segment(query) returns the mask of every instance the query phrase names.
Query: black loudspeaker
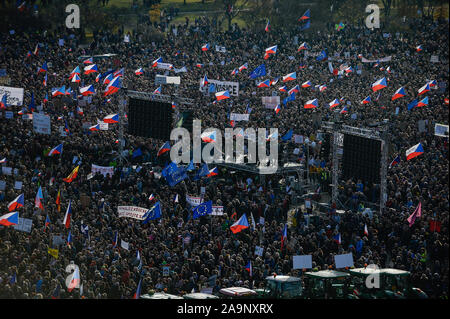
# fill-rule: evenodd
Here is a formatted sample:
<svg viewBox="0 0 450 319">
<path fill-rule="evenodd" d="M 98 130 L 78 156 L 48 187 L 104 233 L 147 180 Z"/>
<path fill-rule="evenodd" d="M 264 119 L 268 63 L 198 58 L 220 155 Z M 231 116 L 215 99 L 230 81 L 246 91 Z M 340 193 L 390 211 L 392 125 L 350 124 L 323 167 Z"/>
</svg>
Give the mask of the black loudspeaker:
<svg viewBox="0 0 450 319">
<path fill-rule="evenodd" d="M 381 141 L 352 135 L 344 134 L 344 143 L 342 167 L 342 172 L 344 179 L 354 178 L 355 182 L 359 179 L 364 183 L 380 183 L 380 172 L 381 166 L 380 162 L 381 158 Z"/>
<path fill-rule="evenodd" d="M 323 133 L 324 138 L 321 146 L 320 153 L 320 158 L 324 159 L 327 163 L 330 159 L 330 150 L 331 144 L 330 146 L 331 140 L 331 134 L 329 133 Z"/>
<path fill-rule="evenodd" d="M 163 140 L 170 140 L 170 134 L 172 127 L 172 122 L 173 112 L 171 104 L 162 102 L 152 101 L 133 98 L 129 97 L 128 122 L 128 133 L 132 135 L 137 136 L 160 139 Z"/>
</svg>

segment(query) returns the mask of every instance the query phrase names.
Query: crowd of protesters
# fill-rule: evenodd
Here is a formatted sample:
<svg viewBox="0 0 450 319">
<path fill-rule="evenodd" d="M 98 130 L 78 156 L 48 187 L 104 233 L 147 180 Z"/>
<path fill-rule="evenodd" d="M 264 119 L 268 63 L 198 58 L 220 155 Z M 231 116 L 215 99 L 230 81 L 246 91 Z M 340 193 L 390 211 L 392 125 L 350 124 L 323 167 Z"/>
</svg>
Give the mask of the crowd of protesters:
<svg viewBox="0 0 450 319">
<path fill-rule="evenodd" d="M 0 176 L 7 186 L 0 193 L 0 213 L 7 213 L 9 202 L 24 192 L 26 207 L 18 209 L 21 218 L 33 219 L 31 233 L 0 227 L 0 298 L 132 298 L 142 277 L 142 294 L 157 290 L 179 295 L 209 287 L 211 276 L 218 275 L 212 290 L 234 286 L 261 288 L 269 274 L 302 275 L 291 267 L 293 256 L 312 254 L 314 269 L 335 268 L 333 255 L 352 252 L 356 268 L 371 264 L 410 271 L 412 284 L 434 298 L 448 298 L 448 138 L 434 136 L 434 123 L 448 124 L 448 55 L 448 22 L 436 22 L 416 19 L 409 22 L 408 32 L 391 33 L 386 38 L 382 29 L 370 31 L 365 26 L 347 24 L 343 30 L 328 29 L 300 33 L 296 30 L 247 30 L 234 26 L 232 31 L 218 32 L 208 18 L 199 18 L 192 24 L 170 25 L 162 39 L 154 40 L 149 34 L 156 26 L 143 24 L 131 34 L 129 42 L 124 42 L 123 34 L 99 29 L 91 46 L 80 46 L 78 37 L 66 32 L 43 30 L 2 34 L 0 38 L 0 62 L 10 80 L 7 86 L 24 88 L 24 113 L 28 112 L 32 92 L 37 107 L 48 93 L 49 101 L 43 104 L 43 112 L 51 116 L 52 130 L 50 135 L 34 133 L 32 122 L 17 115 L 22 107 L 9 105 L 1 112 L 0 157 L 8 161 L 2 165 L 17 169 L 17 174 Z M 176 68 L 186 67 L 188 71 L 172 75 L 182 76 L 179 88 L 163 84 L 162 95 L 176 94 L 195 100 L 194 118 L 201 119 L 203 128 L 214 127 L 222 131 L 231 125 L 227 113 L 245 113 L 248 105 L 252 108 L 248 122 L 238 122 L 236 126 L 279 128 L 280 137 L 292 128 L 295 134 L 314 138 L 319 129 L 314 119 L 330 120 L 337 116 L 346 124 L 364 128 L 373 123 L 389 119 L 390 160 L 400 153 L 402 161 L 388 170 L 386 207 L 382 212 L 360 213 L 361 192 L 372 198 L 367 186 L 357 180 L 340 180 L 341 201 L 353 204 L 340 218 L 325 213 L 313 223 L 307 221 L 301 208 L 296 207 L 295 222 L 289 224 L 287 243 L 281 251 L 281 235 L 295 196 L 299 195 L 280 175 L 257 176 L 220 168 L 218 176 L 194 181 L 191 177 L 171 188 L 159 172 L 170 160 L 168 153 L 158 157 L 157 152 L 165 141 L 125 135 L 126 160 L 119 161 L 118 124 L 110 124 L 107 131 L 91 132 L 85 128 L 109 114 L 117 113 L 122 91 L 106 97 L 101 94 L 105 86 L 92 75 L 81 74 L 82 84 L 69 82 L 69 73 L 87 57 L 113 52 L 116 56 L 94 60 L 101 72 L 124 68 L 123 86 L 131 90 L 153 92 L 157 87 L 154 82 L 155 75 L 164 73 L 150 64 L 159 57 Z M 261 96 L 271 96 L 283 83 L 267 88 L 258 88 L 248 74 L 263 62 L 269 75 L 256 80 L 279 77 L 297 71 L 297 81 L 287 83 L 289 88 L 309 80 L 314 87 L 301 89 L 295 100 L 287 103 L 277 114 L 261 105 Z M 200 79 L 206 74 L 209 79 L 239 82 L 239 96 L 213 104 L 214 95 L 204 95 L 199 89 Z M 152 207 L 158 200 L 161 205 L 163 217 L 143 225 L 139 220 L 118 217 L 117 206 Z M 191 208 L 186 201 L 186 195 L 199 196 L 202 186 L 205 190 L 204 200 L 224 207 L 224 216 L 208 216 L 193 220 Z M 83 107 L 83 115 L 76 113 L 79 99 L 68 96 L 52 98 L 50 88 L 66 85 L 76 89 L 91 84 L 98 90 Z M 406 106 L 417 95 L 417 90 L 430 80 L 436 80 L 439 87 L 428 92 L 429 106 L 408 110 Z M 287 161 L 306 161 L 306 148 L 301 145 L 298 155 L 292 150 L 300 146 L 292 141 L 280 143 L 280 157 Z M 66 267 L 72 262 L 79 266 L 84 296 L 77 289 L 68 292 L 65 282 L 67 276 Z M 61 222 L 70 199 L 72 204 L 71 244 L 53 245 L 53 234 L 67 239 L 68 231 Z M 347 75 L 332 75 L 326 61 L 316 61 L 316 55 L 325 49 L 335 68 L 344 63 L 355 70 Z M 359 104 L 368 95 L 372 95 L 371 84 L 382 77 L 388 78 L 388 87 L 382 90 L 378 100 L 366 105 Z M 330 173 L 332 163 L 321 158 L 318 147 L 310 150 L 311 169 Z M 233 235 L 229 227 L 244 213 L 254 218 L 256 225 Z M 112 176 L 98 174 L 88 180 L 92 164 L 116 167 Z M 406 162 L 405 150 L 420 142 L 425 153 Z M 327 104 L 336 98 L 349 108 L 348 114 L 336 114 Z M 407 220 L 420 201 L 423 215 L 410 227 Z M 39 186 L 43 188 L 44 210 L 35 208 L 34 199 Z M 407 96 L 391 102 L 391 96 L 400 85 L 405 88 Z M 381 63 L 362 63 L 360 56 L 375 60 L 392 55 L 392 61 Z M 48 65 L 48 84 L 43 86 L 43 75 L 36 71 L 46 61 Z M 278 52 L 264 61 L 264 48 L 278 44 Z M 302 108 L 306 101 L 317 97 L 320 106 L 312 110 Z M 63 142 L 63 154 L 48 157 L 48 150 Z M 71 184 L 62 181 L 79 164 L 79 174 Z M 112 243 L 117 230 L 120 239 L 129 243 L 128 250 Z M 430 231 L 430 220 L 441 222 L 440 231 Z M 418 120 L 427 120 L 426 131 L 418 132 Z M 232 71 L 247 62 L 248 69 L 231 76 Z M 59 248 L 58 259 L 48 253 L 48 248 Z M 254 255 L 256 245 L 265 248 L 262 256 Z M 307 42 L 309 50 L 296 51 L 301 42 Z M 26 56 L 38 43 L 40 47 L 37 55 Z M 252 277 L 244 268 L 250 260 L 253 267 Z M 226 47 L 226 53 L 215 51 L 214 44 Z M 7 110 L 15 111 L 13 119 L 4 118 Z M 58 190 L 61 195 L 61 209 L 55 204 Z M 206 53 L 200 49 L 208 41 L 212 46 Z M 163 276 L 162 266 L 170 267 L 169 276 Z M 144 67 L 144 75 L 136 76 L 134 70 Z M 21 190 L 14 188 L 14 181 L 23 181 Z M 431 54 L 439 57 L 439 63 L 430 63 Z M 338 233 L 342 234 L 340 245 L 332 238 Z M 321 93 L 314 85 L 324 85 L 328 88 Z M 134 158 L 132 152 L 139 148 L 143 154 Z M 142 259 L 142 269 L 136 257 L 138 249 Z M 62 137 L 59 126 L 69 128 Z M 52 222 L 45 228 L 46 215 Z M 424 48 L 420 53 L 415 49 L 419 44 Z M 279 92 L 282 100 L 288 94 Z M 367 224 L 368 235 L 363 234 Z"/>
</svg>

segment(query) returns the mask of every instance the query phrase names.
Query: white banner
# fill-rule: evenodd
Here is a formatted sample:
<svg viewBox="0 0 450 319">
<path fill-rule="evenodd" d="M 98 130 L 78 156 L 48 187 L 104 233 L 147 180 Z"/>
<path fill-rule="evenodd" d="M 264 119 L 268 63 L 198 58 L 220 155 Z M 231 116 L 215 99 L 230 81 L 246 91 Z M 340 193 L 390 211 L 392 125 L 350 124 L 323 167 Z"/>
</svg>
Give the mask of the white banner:
<svg viewBox="0 0 450 319">
<path fill-rule="evenodd" d="M 230 120 L 237 121 L 249 121 L 249 115 L 251 114 L 242 114 L 234 113 L 230 113 Z"/>
<path fill-rule="evenodd" d="M 335 265 L 336 269 L 348 267 L 353 267 L 354 265 L 352 252 L 347 254 L 335 255 L 334 257 L 335 261 Z"/>
<path fill-rule="evenodd" d="M 174 77 L 161 75 L 156 75 L 155 80 L 155 84 L 175 84 L 179 85 L 181 82 L 181 78 L 178 76 Z"/>
<path fill-rule="evenodd" d="M 239 82 L 235 82 L 223 81 L 207 79 L 209 84 L 214 84 L 215 86 L 215 91 L 218 92 L 228 90 L 231 96 L 238 96 L 239 94 Z M 199 90 L 204 93 L 207 93 L 208 91 L 209 86 L 208 85 L 202 86 L 202 79 L 200 79 L 200 83 Z"/>
<path fill-rule="evenodd" d="M 184 65 L 183 67 L 179 69 L 175 68 L 174 67 L 174 72 L 177 73 L 183 73 L 187 72 L 187 69 Z"/>
<path fill-rule="evenodd" d="M 369 60 L 363 57 L 362 56 L 361 62 L 366 63 L 372 63 L 383 62 L 387 62 L 391 61 L 392 57 L 390 56 L 382 58 L 381 59 Z"/>
<path fill-rule="evenodd" d="M 438 63 L 439 61 L 439 57 L 435 55 L 432 55 L 430 59 L 430 62 L 434 63 Z"/>
<path fill-rule="evenodd" d="M 99 124 L 100 131 L 101 130 L 108 130 L 109 128 L 109 124 L 97 119 L 97 124 Z"/>
<path fill-rule="evenodd" d="M 197 197 L 186 195 L 186 201 L 189 205 L 193 206 L 197 206 L 201 204 L 201 197 Z"/>
<path fill-rule="evenodd" d="M 445 137 L 449 138 L 449 125 L 447 125 L 435 123 L 435 134 L 436 136 Z"/>
<path fill-rule="evenodd" d="M 173 65 L 169 63 L 165 63 L 159 62 L 157 64 L 157 68 L 160 69 L 171 70 L 173 69 Z"/>
<path fill-rule="evenodd" d="M 216 45 L 215 48 L 216 51 L 219 52 L 226 53 L 226 48 L 224 46 L 220 46 Z"/>
<path fill-rule="evenodd" d="M 222 206 L 212 206 L 212 211 L 211 215 L 218 216 L 220 216 L 224 214 L 224 207 Z"/>
<path fill-rule="evenodd" d="M 50 116 L 40 113 L 33 112 L 33 129 L 35 132 L 50 135 L 51 133 L 51 125 Z"/>
<path fill-rule="evenodd" d="M 280 105 L 280 96 L 268 96 L 264 97 L 263 95 L 262 99 L 262 103 L 265 107 L 266 108 L 272 109 L 276 107 L 279 103 Z"/>
<path fill-rule="evenodd" d="M 4 94 L 8 95 L 7 96 L 7 104 L 10 105 L 21 106 L 23 105 L 23 101 L 24 89 L 22 88 L 8 87 L 4 86 L 0 86 L 0 97 L 3 97 Z"/>
<path fill-rule="evenodd" d="M 311 269 L 312 267 L 312 255 L 302 255 L 298 256 L 293 256 L 293 269 Z"/>
<path fill-rule="evenodd" d="M 17 230 L 30 233 L 32 228 L 33 220 L 26 218 L 20 218 L 19 216 L 18 220 L 18 224 L 13 226 L 14 229 Z"/>
<path fill-rule="evenodd" d="M 92 164 L 91 171 L 91 172 L 94 176 L 97 173 L 99 173 L 102 174 L 105 178 L 107 174 L 109 174 L 111 178 L 114 173 L 114 167 L 112 166 L 105 167 Z"/>
<path fill-rule="evenodd" d="M 118 217 L 125 217 L 132 218 L 140 220 L 144 220 L 143 219 L 144 214 L 149 210 L 147 208 L 143 208 L 134 206 L 118 206 Z"/>
</svg>

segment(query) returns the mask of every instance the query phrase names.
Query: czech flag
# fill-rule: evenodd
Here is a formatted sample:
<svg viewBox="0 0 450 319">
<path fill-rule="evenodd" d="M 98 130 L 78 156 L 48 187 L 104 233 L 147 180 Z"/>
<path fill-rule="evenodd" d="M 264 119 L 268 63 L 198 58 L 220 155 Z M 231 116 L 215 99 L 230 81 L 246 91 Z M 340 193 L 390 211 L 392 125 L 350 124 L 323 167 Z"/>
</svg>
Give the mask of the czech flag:
<svg viewBox="0 0 450 319">
<path fill-rule="evenodd" d="M 5 158 L 4 158 L 0 160 L 0 164 L 3 164 L 7 162 L 6 156 Z"/>
<path fill-rule="evenodd" d="M 104 77 L 103 84 L 109 84 L 114 78 L 112 73 L 108 74 L 105 78 Z"/>
<path fill-rule="evenodd" d="M 389 168 L 391 168 L 397 164 L 399 164 L 401 159 L 400 160 L 400 156 L 398 154 L 397 157 L 390 163 Z"/>
<path fill-rule="evenodd" d="M 272 80 L 270 80 L 270 85 L 276 85 L 278 83 L 279 79 L 279 77 L 276 78 Z"/>
<path fill-rule="evenodd" d="M 4 93 L 0 102 L 0 109 L 5 109 L 7 106 L 7 95 L 5 94 Z"/>
<path fill-rule="evenodd" d="M 418 90 L 418 95 L 421 95 L 429 91 L 430 91 L 430 86 L 428 82 L 427 84 L 422 87 Z"/>
<path fill-rule="evenodd" d="M 426 98 L 425 96 L 425 98 L 418 102 L 417 107 L 427 106 L 429 101 L 427 96 Z"/>
<path fill-rule="evenodd" d="M 64 225 L 66 229 L 70 227 L 71 217 L 72 212 L 71 205 L 71 200 L 69 200 L 69 204 L 66 211 L 63 222 L 63 226 Z"/>
<path fill-rule="evenodd" d="M 239 71 L 236 67 L 231 73 L 231 75 L 235 75 L 239 73 Z"/>
<path fill-rule="evenodd" d="M 0 216 L 0 225 L 5 226 L 6 226 L 18 225 L 19 217 L 19 216 L 18 212 L 11 212 L 13 213 L 8 213 L 2 216 Z"/>
<path fill-rule="evenodd" d="M 109 83 L 104 92 L 104 96 L 105 96 L 118 92 L 118 91 L 122 86 L 121 79 L 120 81 L 120 76 L 117 76 Z"/>
<path fill-rule="evenodd" d="M 43 81 L 43 85 L 46 86 L 47 86 L 47 74 L 45 74 Z"/>
<path fill-rule="evenodd" d="M 406 150 L 406 154 L 407 160 L 410 160 L 424 153 L 423 147 L 422 147 L 421 143 L 419 143 Z"/>
<path fill-rule="evenodd" d="M 61 95 L 65 95 L 66 89 L 65 91 L 65 86 L 60 87 L 62 88 L 56 88 L 52 89 L 52 97 L 60 96 Z"/>
<path fill-rule="evenodd" d="M 214 168 L 209 171 L 209 173 L 205 176 L 208 177 L 216 176 L 218 175 L 218 171 L 217 167 Z"/>
<path fill-rule="evenodd" d="M 90 127 L 89 126 L 89 130 L 92 131 L 99 131 L 100 129 L 100 125 L 98 124 Z"/>
<path fill-rule="evenodd" d="M 43 100 L 43 104 L 44 103 L 48 102 L 48 94 L 46 91 L 46 94 Z"/>
<path fill-rule="evenodd" d="M 307 50 L 308 48 L 308 47 L 306 42 L 304 42 L 299 46 L 298 51 L 298 52 L 302 50 Z"/>
<path fill-rule="evenodd" d="M 50 218 L 49 218 L 48 214 L 46 215 L 45 226 L 43 227 L 47 228 L 51 222 Z M 45 232 L 45 229 L 44 230 Z"/>
<path fill-rule="evenodd" d="M 249 276 L 252 277 L 252 265 L 250 260 L 246 266 L 245 267 L 245 271 L 246 269 L 249 273 Z"/>
<path fill-rule="evenodd" d="M 162 90 L 161 85 L 156 89 L 154 90 L 153 94 L 161 94 L 161 88 Z"/>
<path fill-rule="evenodd" d="M 109 115 L 105 117 L 104 116 L 103 122 L 108 123 L 118 123 L 119 121 L 119 114 L 111 114 Z"/>
<path fill-rule="evenodd" d="M 77 166 L 69 175 L 67 178 L 63 178 L 63 182 L 64 181 L 68 183 L 71 183 L 77 176 L 79 168 L 79 166 Z"/>
<path fill-rule="evenodd" d="M 158 63 L 162 63 L 163 61 L 162 57 L 159 57 L 159 58 L 153 61 L 152 64 L 153 67 L 157 67 Z"/>
<path fill-rule="evenodd" d="M 344 69 L 344 70 L 348 75 L 348 73 L 352 73 L 353 72 L 353 68 L 350 66 Z"/>
<path fill-rule="evenodd" d="M 201 49 L 203 51 L 208 51 L 210 47 L 209 43 L 208 43 L 204 45 L 203 45 Z"/>
<path fill-rule="evenodd" d="M 339 232 L 338 234 L 333 236 L 334 241 L 339 244 L 341 244 L 341 236 Z"/>
<path fill-rule="evenodd" d="M 364 229 L 364 233 L 367 237 L 369 233 L 368 232 L 367 224 L 366 223 Z"/>
<path fill-rule="evenodd" d="M 95 82 L 98 83 L 102 76 L 100 72 L 96 77 Z"/>
<path fill-rule="evenodd" d="M 79 83 L 81 80 L 80 76 L 77 74 L 73 74 L 73 76 L 71 82 L 75 83 Z"/>
<path fill-rule="evenodd" d="M 9 212 L 11 212 L 21 207 L 24 207 L 24 194 L 20 194 L 22 195 L 17 196 L 13 201 L 8 204 L 8 208 Z"/>
<path fill-rule="evenodd" d="M 230 228 L 230 229 L 233 233 L 234 234 L 238 233 L 243 230 L 249 227 L 249 224 L 245 213 L 244 213 L 239 220 L 236 221 Z"/>
<path fill-rule="evenodd" d="M 82 108 L 78 106 L 77 106 L 76 110 L 79 115 L 83 115 L 84 113 Z"/>
<path fill-rule="evenodd" d="M 372 89 L 374 92 L 384 88 L 388 86 L 387 85 L 386 78 L 383 78 L 377 81 L 372 84 Z"/>
<path fill-rule="evenodd" d="M 327 89 L 327 86 L 325 85 L 320 85 L 319 87 L 319 91 L 322 92 Z"/>
<path fill-rule="evenodd" d="M 307 81 L 302 84 L 302 88 L 306 88 L 311 86 L 313 84 L 309 81 Z"/>
<path fill-rule="evenodd" d="M 293 93 L 298 93 L 300 89 L 299 85 L 296 85 L 296 86 L 288 91 L 288 94 L 291 95 Z"/>
<path fill-rule="evenodd" d="M 435 87 L 437 84 L 436 80 L 433 80 L 429 82 L 430 89 L 432 87 Z"/>
<path fill-rule="evenodd" d="M 35 208 L 40 208 L 38 209 L 44 210 L 44 207 L 42 202 L 44 198 L 43 197 L 42 189 L 40 186 L 39 188 L 36 195 L 35 200 Z"/>
<path fill-rule="evenodd" d="M 70 78 L 75 74 L 79 74 L 80 76 L 81 72 L 79 66 L 77 66 L 71 73 Z"/>
<path fill-rule="evenodd" d="M 295 80 L 297 79 L 296 74 L 296 72 L 292 72 L 294 73 L 290 73 L 284 76 L 283 75 L 282 81 L 285 82 Z"/>
<path fill-rule="evenodd" d="M 42 72 L 46 72 L 48 71 L 47 64 L 45 61 L 42 66 L 42 68 L 41 66 L 38 70 L 38 74 Z"/>
<path fill-rule="evenodd" d="M 287 86 L 283 86 L 279 88 L 279 91 L 283 92 L 287 92 Z"/>
<path fill-rule="evenodd" d="M 281 109 L 279 104 L 277 105 L 276 106 L 274 110 L 277 115 Z"/>
<path fill-rule="evenodd" d="M 138 284 L 137 290 L 136 291 L 133 297 L 133 299 L 138 299 L 140 298 L 141 290 L 141 286 L 142 278 L 141 278 Z"/>
<path fill-rule="evenodd" d="M 272 54 L 276 54 L 277 50 L 277 45 L 270 47 L 265 49 L 265 54 L 267 55 Z"/>
<path fill-rule="evenodd" d="M 98 72 L 98 69 L 96 64 L 91 64 L 93 65 L 89 65 L 85 67 L 84 68 L 84 74 L 89 74 L 93 73 Z"/>
<path fill-rule="evenodd" d="M 63 144 L 59 144 L 59 145 L 52 149 L 50 151 L 47 156 L 51 156 L 55 154 L 62 154 Z"/>
<path fill-rule="evenodd" d="M 239 72 L 241 72 L 245 69 L 248 69 L 248 63 L 245 63 L 245 64 L 239 67 Z"/>
<path fill-rule="evenodd" d="M 138 75 L 142 75 L 144 72 L 143 68 L 138 68 L 140 69 L 135 70 L 135 74 Z"/>
<path fill-rule="evenodd" d="M 155 197 L 153 196 L 155 195 L 151 194 L 148 199 L 149 201 L 153 201 Z"/>
<path fill-rule="evenodd" d="M 406 96 L 405 91 L 403 87 L 400 87 L 394 94 L 391 99 L 391 100 L 395 100 L 399 98 Z"/>
<path fill-rule="evenodd" d="M 281 240 L 281 250 L 282 250 L 284 245 L 287 240 L 287 224 L 286 222 L 284 229 L 282 233 Z"/>
<path fill-rule="evenodd" d="M 203 67 L 203 64 L 199 63 L 198 64 L 197 62 L 196 67 L 201 68 Z"/>
<path fill-rule="evenodd" d="M 33 52 L 34 55 L 38 55 L 39 49 L 39 44 L 37 44 L 34 51 Z"/>
<path fill-rule="evenodd" d="M 305 105 L 304 106 L 305 109 L 309 109 L 318 107 L 319 106 L 318 103 L 318 99 L 315 99 L 307 101 Z"/>
<path fill-rule="evenodd" d="M 205 76 L 203 78 L 201 84 L 202 82 L 202 86 L 204 86 L 209 83 L 208 80 L 206 73 Z"/>
<path fill-rule="evenodd" d="M 171 103 L 172 109 L 174 109 L 178 106 L 176 102 L 173 102 Z"/>
<path fill-rule="evenodd" d="M 207 143 L 215 143 L 217 140 L 216 131 L 211 131 L 213 132 L 205 132 L 201 134 L 201 140 Z"/>
<path fill-rule="evenodd" d="M 72 242 L 72 237 L 71 232 L 70 230 L 67 238 L 67 246 L 71 247 L 70 246 L 70 245 Z"/>
<path fill-rule="evenodd" d="M 158 157 L 164 153 L 170 151 L 171 147 L 169 141 L 166 141 L 164 144 L 159 150 L 157 154 Z"/>
<path fill-rule="evenodd" d="M 112 244 L 114 249 L 117 245 L 118 243 L 118 231 L 116 231 L 114 236 Z"/>
<path fill-rule="evenodd" d="M 369 96 L 367 97 L 362 101 L 361 100 L 361 104 L 367 104 L 371 102 L 371 97 Z"/>
<path fill-rule="evenodd" d="M 72 273 L 71 278 L 69 284 L 67 288 L 68 292 L 73 292 L 71 291 L 75 288 L 79 288 L 80 280 L 80 276 L 79 269 L 80 268 L 76 267 L 74 272 Z"/>
<path fill-rule="evenodd" d="M 224 91 L 223 91 L 215 93 L 215 95 L 218 101 L 230 98 L 230 95 L 228 90 Z"/>
<path fill-rule="evenodd" d="M 93 64 L 94 62 L 93 63 L 93 58 L 91 57 L 83 61 L 84 64 Z"/>
<path fill-rule="evenodd" d="M 264 80 L 266 81 L 259 82 L 257 85 L 258 88 L 269 87 L 270 85 L 270 80 Z"/>
<path fill-rule="evenodd" d="M 268 19 L 266 24 L 265 31 L 265 32 L 269 32 L 270 20 Z"/>
<path fill-rule="evenodd" d="M 82 96 L 86 96 L 89 95 L 94 94 L 96 93 L 95 89 L 93 85 L 90 85 L 79 89 L 80 93 Z"/>
<path fill-rule="evenodd" d="M 348 111 L 347 107 L 344 107 L 340 112 L 340 114 L 344 114 L 349 112 Z"/>
<path fill-rule="evenodd" d="M 118 70 L 113 73 L 113 75 L 114 77 L 121 76 L 123 77 L 124 73 L 124 68 L 122 68 Z"/>
<path fill-rule="evenodd" d="M 420 45 L 416 47 L 416 51 L 419 52 L 423 50 L 423 49 L 422 45 Z"/>
<path fill-rule="evenodd" d="M 298 21 L 306 20 L 310 19 L 310 9 L 309 9 L 302 15 L 303 16 L 299 18 Z"/>
</svg>

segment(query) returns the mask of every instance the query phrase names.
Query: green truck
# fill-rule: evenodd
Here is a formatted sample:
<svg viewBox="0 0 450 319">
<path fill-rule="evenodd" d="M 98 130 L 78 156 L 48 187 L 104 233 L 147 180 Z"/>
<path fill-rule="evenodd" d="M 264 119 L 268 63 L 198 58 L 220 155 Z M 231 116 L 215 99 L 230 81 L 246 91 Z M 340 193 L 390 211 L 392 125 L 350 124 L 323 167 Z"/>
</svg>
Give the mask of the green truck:
<svg viewBox="0 0 450 319">
<path fill-rule="evenodd" d="M 321 270 L 323 271 L 307 272 L 304 273 L 305 277 L 304 299 L 360 299 L 352 293 L 353 287 L 351 284 L 351 275 L 348 273 L 335 270 Z"/>
</svg>

